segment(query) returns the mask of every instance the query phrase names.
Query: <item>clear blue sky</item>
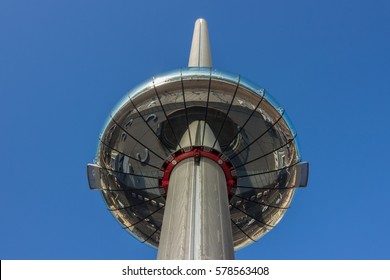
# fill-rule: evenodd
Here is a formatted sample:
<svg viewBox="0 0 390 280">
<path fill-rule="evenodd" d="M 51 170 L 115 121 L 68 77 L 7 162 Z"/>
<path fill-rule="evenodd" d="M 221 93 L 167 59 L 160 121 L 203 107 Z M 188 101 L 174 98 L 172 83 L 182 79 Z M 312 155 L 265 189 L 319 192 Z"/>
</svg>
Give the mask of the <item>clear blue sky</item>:
<svg viewBox="0 0 390 280">
<path fill-rule="evenodd" d="M 140 243 L 121 228 L 108 211 L 99 192 L 88 190 L 86 164 L 94 160 L 100 130 L 111 110 L 128 90 L 156 74 L 186 66 L 191 42 L 194 21 L 200 16 L 208 20 L 214 67 L 218 69 L 240 74 L 266 88 L 286 109 L 298 132 L 303 158 L 311 163 L 308 189 L 297 190 L 290 209 L 277 227 L 256 243 L 237 252 L 237 259 L 390 259 L 389 179 L 390 89 L 390 2 L 386 0 L 266 1 L 127 1 L 66 0 L 57 1 L 0 0 L 0 170 L 1 174 L 0 215 L 0 259 L 156 259 L 156 250 Z"/>
</svg>

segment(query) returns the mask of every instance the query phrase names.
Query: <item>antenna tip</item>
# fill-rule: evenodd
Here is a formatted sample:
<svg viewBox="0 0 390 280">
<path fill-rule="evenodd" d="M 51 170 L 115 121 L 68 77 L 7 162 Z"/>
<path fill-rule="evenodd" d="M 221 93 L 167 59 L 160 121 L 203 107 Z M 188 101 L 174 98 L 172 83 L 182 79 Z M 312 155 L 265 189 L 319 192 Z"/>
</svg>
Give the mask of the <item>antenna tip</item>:
<svg viewBox="0 0 390 280">
<path fill-rule="evenodd" d="M 195 23 L 193 37 L 190 54 L 189 62 L 188 66 L 191 67 L 212 67 L 212 66 L 209 37 L 208 30 L 208 26 L 206 20 L 202 18 L 198 18 Z"/>
</svg>

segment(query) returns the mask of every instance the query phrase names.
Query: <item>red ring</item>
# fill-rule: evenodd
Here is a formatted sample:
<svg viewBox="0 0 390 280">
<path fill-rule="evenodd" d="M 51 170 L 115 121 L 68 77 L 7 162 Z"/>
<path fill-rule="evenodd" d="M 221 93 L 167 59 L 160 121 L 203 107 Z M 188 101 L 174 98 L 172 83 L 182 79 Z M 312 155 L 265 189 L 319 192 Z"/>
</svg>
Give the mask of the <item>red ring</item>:
<svg viewBox="0 0 390 280">
<path fill-rule="evenodd" d="M 228 193 L 231 197 L 233 188 L 237 185 L 237 178 L 236 171 L 233 165 L 229 159 L 220 152 L 214 149 L 208 147 L 200 146 L 194 146 L 178 150 L 169 157 L 164 163 L 161 169 L 163 173 L 162 177 L 159 180 L 160 187 L 164 189 L 166 195 L 168 191 L 169 181 L 170 176 L 172 171 L 177 164 L 184 159 L 192 157 L 196 158 L 205 157 L 210 159 L 217 163 L 221 167 L 224 172 L 226 180 Z"/>
</svg>

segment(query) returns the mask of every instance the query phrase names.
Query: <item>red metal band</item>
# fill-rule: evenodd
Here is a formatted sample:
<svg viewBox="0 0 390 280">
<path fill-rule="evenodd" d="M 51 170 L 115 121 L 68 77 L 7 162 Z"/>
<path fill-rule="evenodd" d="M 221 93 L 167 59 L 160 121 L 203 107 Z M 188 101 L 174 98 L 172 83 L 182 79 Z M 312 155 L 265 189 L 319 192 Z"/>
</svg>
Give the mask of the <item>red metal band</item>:
<svg viewBox="0 0 390 280">
<path fill-rule="evenodd" d="M 210 159 L 217 163 L 222 169 L 225 175 L 227 186 L 229 196 L 232 195 L 233 188 L 237 185 L 237 178 L 236 171 L 233 165 L 229 159 L 220 152 L 214 149 L 206 147 L 200 146 L 194 146 L 192 147 L 188 147 L 177 151 L 168 158 L 164 163 L 161 169 L 163 175 L 160 179 L 160 185 L 164 190 L 166 195 L 168 191 L 169 181 L 170 176 L 172 171 L 177 164 L 181 161 L 187 158 L 194 157 L 195 160 L 201 157 L 205 157 Z"/>
</svg>

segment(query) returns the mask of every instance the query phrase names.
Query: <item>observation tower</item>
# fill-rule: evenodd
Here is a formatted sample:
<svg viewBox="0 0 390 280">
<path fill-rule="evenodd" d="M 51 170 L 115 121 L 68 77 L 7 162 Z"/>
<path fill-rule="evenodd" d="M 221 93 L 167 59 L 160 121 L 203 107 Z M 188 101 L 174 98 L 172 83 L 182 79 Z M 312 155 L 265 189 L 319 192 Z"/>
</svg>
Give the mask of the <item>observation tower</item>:
<svg viewBox="0 0 390 280">
<path fill-rule="evenodd" d="M 276 102 L 266 90 L 240 76 L 215 70 L 212 66 L 207 23 L 204 19 L 197 19 L 195 25 L 188 67 L 154 77 L 129 92 L 112 112 L 101 135 L 95 162 L 87 166 L 90 189 L 101 191 L 110 211 L 123 227 L 142 242 L 158 248 L 158 259 L 234 259 L 234 251 L 254 242 L 277 225 L 290 205 L 296 188 L 306 187 L 308 178 L 308 163 L 302 161 L 296 132 L 284 109 Z"/>
</svg>

